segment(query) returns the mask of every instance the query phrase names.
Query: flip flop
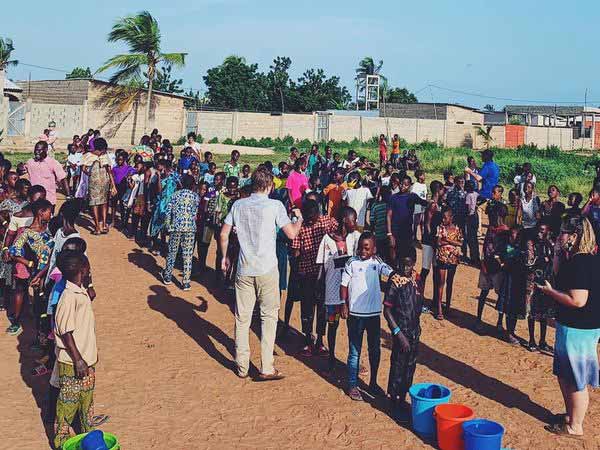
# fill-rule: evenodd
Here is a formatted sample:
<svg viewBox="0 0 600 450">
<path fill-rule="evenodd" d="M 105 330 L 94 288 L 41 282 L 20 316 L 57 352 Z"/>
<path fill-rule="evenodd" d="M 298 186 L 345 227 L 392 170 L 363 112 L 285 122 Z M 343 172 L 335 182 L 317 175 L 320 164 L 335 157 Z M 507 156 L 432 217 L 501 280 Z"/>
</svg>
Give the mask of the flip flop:
<svg viewBox="0 0 600 450">
<path fill-rule="evenodd" d="M 348 395 L 352 401 L 362 401 L 364 400 L 360 391 L 356 386 L 348 391 Z"/>
<path fill-rule="evenodd" d="M 271 374 L 259 374 L 259 375 L 255 381 L 259 382 L 272 381 L 276 381 L 285 378 L 285 375 L 284 375 L 276 369 L 275 369 L 273 373 Z"/>
<path fill-rule="evenodd" d="M 548 425 L 544 426 L 544 429 L 549 432 L 559 436 L 573 438 L 571 439 L 582 440 L 584 435 L 579 435 L 573 434 L 568 431 L 568 426 L 565 422 L 561 424 L 556 424 Z"/>
<path fill-rule="evenodd" d="M 95 415 L 90 422 L 90 425 L 94 428 L 98 427 L 106 423 L 110 420 L 110 416 L 108 415 Z"/>
</svg>

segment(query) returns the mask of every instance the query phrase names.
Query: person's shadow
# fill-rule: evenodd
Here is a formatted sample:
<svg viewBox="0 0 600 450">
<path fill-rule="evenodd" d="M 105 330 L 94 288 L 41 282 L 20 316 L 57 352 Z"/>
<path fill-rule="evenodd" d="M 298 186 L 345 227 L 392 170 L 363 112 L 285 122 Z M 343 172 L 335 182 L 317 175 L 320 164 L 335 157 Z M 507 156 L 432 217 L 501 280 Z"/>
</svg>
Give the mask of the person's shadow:
<svg viewBox="0 0 600 450">
<path fill-rule="evenodd" d="M 180 297 L 172 296 L 166 287 L 159 285 L 149 286 L 153 294 L 149 295 L 147 301 L 150 308 L 161 313 L 167 318 L 174 321 L 182 331 L 190 337 L 211 357 L 227 369 L 234 370 L 236 364 L 232 358 L 235 354 L 235 345 L 233 339 L 216 326 L 202 317 L 197 312 L 207 312 L 208 305 L 205 299 L 201 298 L 201 305 L 197 306 Z M 213 343 L 213 339 L 225 347 L 229 354 L 222 353 Z"/>
</svg>

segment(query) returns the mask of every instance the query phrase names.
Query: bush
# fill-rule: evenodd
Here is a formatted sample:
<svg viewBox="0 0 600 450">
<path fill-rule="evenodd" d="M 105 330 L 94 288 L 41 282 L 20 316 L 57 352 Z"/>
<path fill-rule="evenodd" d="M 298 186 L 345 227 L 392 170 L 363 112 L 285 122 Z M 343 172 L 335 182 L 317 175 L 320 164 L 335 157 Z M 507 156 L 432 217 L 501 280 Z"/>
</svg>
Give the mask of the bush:
<svg viewBox="0 0 600 450">
<path fill-rule="evenodd" d="M 186 136 L 182 136 L 177 140 L 176 145 L 185 145 L 187 141 L 187 137 Z"/>
<path fill-rule="evenodd" d="M 210 144 L 214 144 L 219 143 L 218 137 L 214 137 L 207 142 Z"/>
<path fill-rule="evenodd" d="M 234 142 L 231 138 L 227 138 L 221 143 L 228 145 L 233 145 L 234 143 Z"/>
<path fill-rule="evenodd" d="M 311 147 L 312 146 L 312 142 L 311 141 L 307 139 L 303 139 L 303 140 L 297 142 L 296 145 L 302 153 L 303 149 L 304 150 L 308 151 Z"/>
<path fill-rule="evenodd" d="M 260 139 L 259 144 L 260 147 L 268 148 L 276 146 L 275 145 L 275 143 L 273 139 L 269 137 L 265 137 Z"/>
<path fill-rule="evenodd" d="M 282 139 L 281 140 L 281 144 L 287 146 L 293 146 L 295 142 L 294 138 L 292 136 L 288 135 L 287 135 Z"/>
</svg>

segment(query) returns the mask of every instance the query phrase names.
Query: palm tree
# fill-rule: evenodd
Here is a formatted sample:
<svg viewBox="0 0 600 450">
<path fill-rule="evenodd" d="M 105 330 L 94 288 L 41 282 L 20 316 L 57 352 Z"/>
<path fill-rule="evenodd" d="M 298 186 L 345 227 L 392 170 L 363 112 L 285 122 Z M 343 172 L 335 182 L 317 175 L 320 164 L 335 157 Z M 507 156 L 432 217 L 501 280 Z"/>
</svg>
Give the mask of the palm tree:
<svg viewBox="0 0 600 450">
<path fill-rule="evenodd" d="M 367 75 L 379 75 L 382 81 L 386 81 L 387 79 L 381 72 L 383 64 L 383 60 L 381 60 L 376 64 L 372 57 L 364 57 L 359 63 L 358 67 L 356 69 L 356 79 L 360 90 L 363 91 L 365 87 Z"/>
<path fill-rule="evenodd" d="M 1 108 L 4 96 L 4 92 L 5 74 L 7 67 L 17 65 L 19 61 L 11 59 L 11 55 L 14 50 L 13 40 L 9 38 L 4 38 L 0 37 L 0 108 Z"/>
<path fill-rule="evenodd" d="M 153 87 L 158 65 L 162 63 L 177 67 L 184 67 L 186 53 L 161 53 L 161 35 L 157 20 L 147 11 L 143 11 L 135 15 L 131 15 L 117 20 L 108 36 L 108 42 L 125 42 L 129 47 L 129 53 L 117 55 L 106 61 L 103 66 L 99 68 L 97 72 L 101 72 L 111 69 L 118 69 L 110 78 L 110 83 L 119 84 L 130 84 L 131 80 L 142 80 L 142 68 L 145 68 L 145 74 L 148 80 L 147 85 L 147 98 L 145 116 L 145 129 L 148 131 Z"/>
<path fill-rule="evenodd" d="M 488 126 L 484 128 L 480 126 L 480 127 L 477 128 L 477 136 L 481 137 L 484 141 L 486 146 L 486 149 L 489 149 L 491 142 L 495 139 L 491 136 L 492 126 Z"/>
</svg>

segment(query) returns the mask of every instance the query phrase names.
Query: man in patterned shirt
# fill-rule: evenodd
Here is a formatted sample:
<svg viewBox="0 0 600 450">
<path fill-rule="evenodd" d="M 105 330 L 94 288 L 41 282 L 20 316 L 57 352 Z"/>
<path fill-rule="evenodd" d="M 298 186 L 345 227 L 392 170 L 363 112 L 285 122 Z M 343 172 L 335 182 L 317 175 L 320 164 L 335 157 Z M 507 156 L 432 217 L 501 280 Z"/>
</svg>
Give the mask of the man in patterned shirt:
<svg viewBox="0 0 600 450">
<path fill-rule="evenodd" d="M 166 261 L 166 266 L 161 275 L 163 283 L 167 285 L 171 284 L 172 273 L 178 251 L 181 246 L 183 261 L 183 274 L 182 287 L 185 292 L 191 289 L 190 283 L 196 228 L 196 217 L 200 200 L 199 197 L 192 189 L 194 185 L 194 178 L 189 175 L 184 175 L 181 180 L 182 189 L 174 193 L 170 202 L 167 207 L 166 214 L 168 229 L 170 233 L 169 242 L 168 255 Z"/>
<path fill-rule="evenodd" d="M 316 201 L 306 199 L 302 206 L 302 214 L 304 221 L 297 237 L 292 241 L 291 248 L 293 255 L 296 259 L 300 290 L 302 331 L 305 335 L 306 343 L 301 352 L 301 356 L 310 356 L 314 354 L 320 356 L 327 356 L 327 351 L 323 344 L 326 323 L 325 310 L 322 298 L 317 301 L 316 294 L 317 279 L 319 272 L 319 266 L 316 262 L 320 243 L 324 236 L 337 230 L 338 224 L 336 220 L 328 216 L 321 216 L 319 205 Z M 317 339 L 313 345 L 312 335 L 315 307 L 317 308 L 317 321 L 316 325 Z"/>
</svg>

